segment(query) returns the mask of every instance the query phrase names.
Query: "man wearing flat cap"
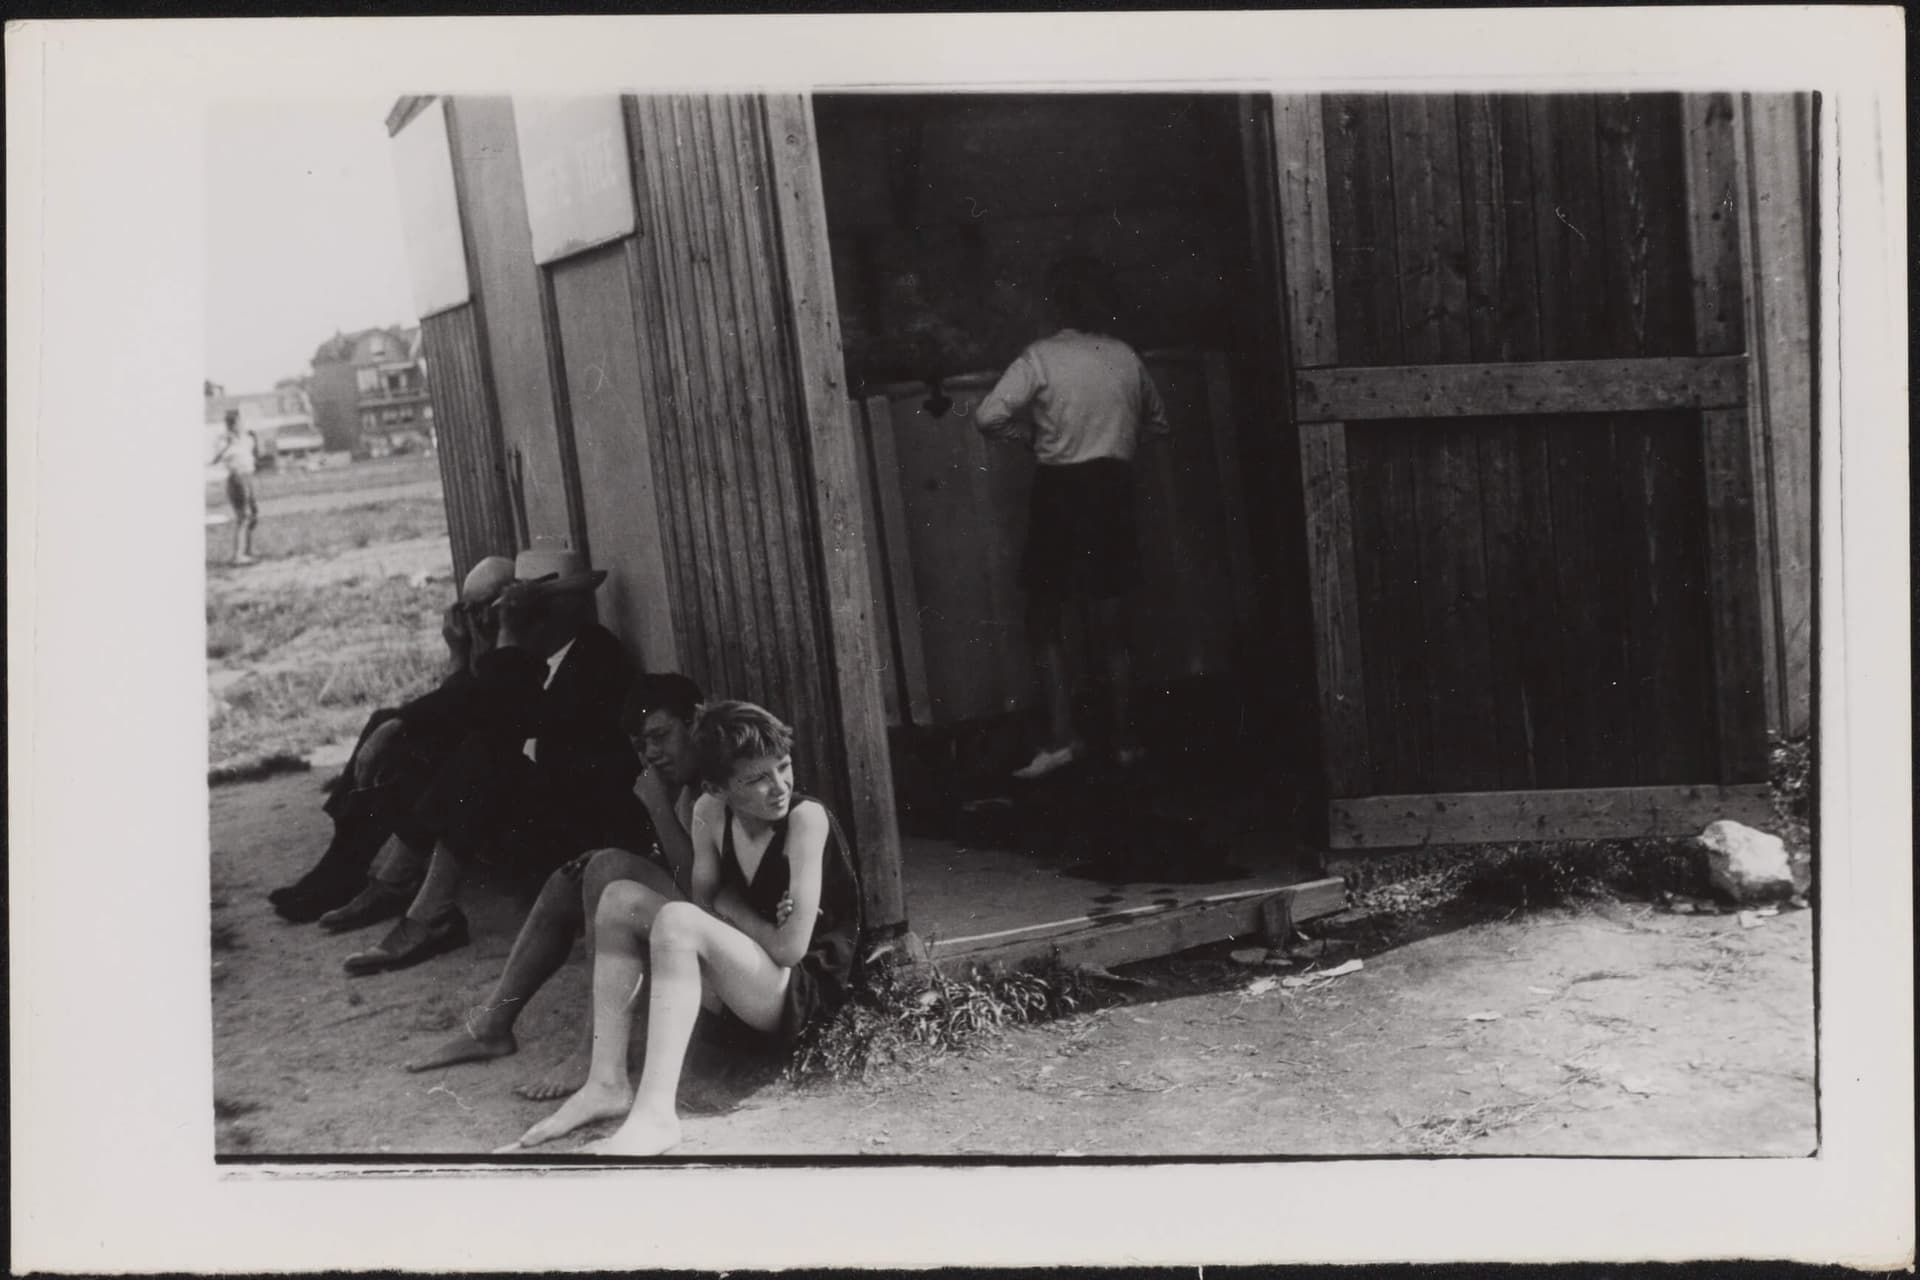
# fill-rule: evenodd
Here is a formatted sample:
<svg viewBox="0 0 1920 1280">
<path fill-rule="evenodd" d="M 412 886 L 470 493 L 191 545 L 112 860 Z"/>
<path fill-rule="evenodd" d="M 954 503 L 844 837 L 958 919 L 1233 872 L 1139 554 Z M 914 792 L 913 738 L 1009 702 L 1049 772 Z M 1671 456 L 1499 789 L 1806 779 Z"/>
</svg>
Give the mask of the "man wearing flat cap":
<svg viewBox="0 0 1920 1280">
<path fill-rule="evenodd" d="M 640 765 L 618 716 L 631 675 L 616 637 L 591 619 L 592 594 L 607 575 L 588 568 L 578 552 L 535 548 L 518 555 L 512 579 L 490 611 L 498 627 L 493 647 L 476 661 L 470 729 L 420 797 L 410 817 L 422 843 L 409 858 L 383 861 L 367 891 L 326 924 L 339 930 L 373 923 L 405 909 L 399 922 L 381 943 L 346 958 L 346 971 L 357 976 L 407 967 L 468 943 L 467 923 L 455 900 L 460 881 L 473 864 L 490 865 L 533 881 L 582 852 L 632 841 L 630 793 Z M 402 885 L 414 877 L 423 854 L 426 874 L 408 902 Z"/>
</svg>

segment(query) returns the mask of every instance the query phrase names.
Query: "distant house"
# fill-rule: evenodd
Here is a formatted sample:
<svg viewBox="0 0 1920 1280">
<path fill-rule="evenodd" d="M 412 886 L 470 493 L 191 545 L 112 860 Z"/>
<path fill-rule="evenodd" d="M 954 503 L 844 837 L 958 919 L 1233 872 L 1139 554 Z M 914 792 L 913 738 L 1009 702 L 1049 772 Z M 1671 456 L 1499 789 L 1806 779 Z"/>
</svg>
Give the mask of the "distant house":
<svg viewBox="0 0 1920 1280">
<path fill-rule="evenodd" d="M 226 414 L 231 410 L 239 410 L 242 422 L 254 432 L 260 443 L 262 458 L 267 465 L 304 458 L 320 452 L 325 447 L 322 436 L 315 428 L 313 406 L 301 378 L 281 379 L 271 391 L 229 394 L 221 384 L 205 381 L 203 393 L 203 420 L 207 458 L 212 456 L 225 429 Z"/>
<path fill-rule="evenodd" d="M 312 359 L 311 391 L 317 427 L 329 450 L 351 450 L 357 455 L 381 454 L 432 443 L 433 425 L 419 328 L 394 326 L 336 335 L 319 346 Z"/>
</svg>

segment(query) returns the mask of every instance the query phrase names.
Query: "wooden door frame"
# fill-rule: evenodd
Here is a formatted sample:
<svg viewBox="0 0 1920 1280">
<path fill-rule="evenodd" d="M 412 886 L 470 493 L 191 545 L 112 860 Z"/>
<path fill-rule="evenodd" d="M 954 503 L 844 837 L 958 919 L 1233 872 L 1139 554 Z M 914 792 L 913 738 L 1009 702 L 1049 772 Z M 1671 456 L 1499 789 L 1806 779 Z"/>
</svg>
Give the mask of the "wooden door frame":
<svg viewBox="0 0 1920 1280">
<path fill-rule="evenodd" d="M 1687 96 L 1684 109 L 1689 245 L 1699 356 L 1633 361 L 1546 361 L 1521 364 L 1342 367 L 1339 360 L 1322 95 L 1274 95 L 1271 170 L 1277 195 L 1279 312 L 1284 323 L 1284 422 L 1298 436 L 1328 841 L 1331 848 L 1383 848 L 1493 840 L 1684 834 L 1717 817 L 1767 817 L 1757 541 L 1746 403 L 1747 367 L 1732 98 L 1714 94 Z M 1348 491 L 1346 423 L 1368 419 L 1563 412 L 1583 403 L 1574 392 L 1602 381 L 1616 391 L 1624 374 L 1632 379 L 1608 409 L 1698 409 L 1704 458 L 1719 774 L 1696 785 L 1381 796 L 1367 794 L 1369 750 L 1351 500 Z"/>
<path fill-rule="evenodd" d="M 881 937 L 907 932 L 900 833 L 890 758 L 863 517 L 862 471 L 848 395 L 811 93 L 761 96 L 777 219 L 778 244 L 805 437 L 802 450 L 813 486 L 809 508 L 821 565 L 831 668 L 827 684 L 838 713 L 853 812 L 847 816 L 856 839 L 870 934 Z"/>
</svg>

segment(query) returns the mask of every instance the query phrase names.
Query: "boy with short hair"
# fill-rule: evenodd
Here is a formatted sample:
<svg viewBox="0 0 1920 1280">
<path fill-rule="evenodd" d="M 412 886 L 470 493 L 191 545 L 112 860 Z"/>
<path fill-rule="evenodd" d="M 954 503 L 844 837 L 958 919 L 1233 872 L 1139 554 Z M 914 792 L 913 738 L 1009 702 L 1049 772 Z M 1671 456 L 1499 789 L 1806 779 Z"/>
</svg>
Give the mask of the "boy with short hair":
<svg viewBox="0 0 1920 1280">
<path fill-rule="evenodd" d="M 585 927 L 589 955 L 595 950 L 595 912 L 607 887 L 621 882 L 651 893 L 646 911 L 636 906 L 629 920 L 640 928 L 664 902 L 685 899 L 690 889 L 693 852 L 689 831 L 700 782 L 691 727 L 704 696 L 694 681 L 676 673 L 653 673 L 637 680 L 622 709 L 621 722 L 645 768 L 632 788 L 636 811 L 629 826 L 646 841 L 637 849 L 609 847 L 586 852 L 551 873 L 516 938 L 501 975 L 481 1006 L 470 1015 L 461 1033 L 429 1053 L 404 1065 L 410 1073 L 512 1055 L 519 1049 L 512 1030 L 526 1004 L 566 962 L 574 937 Z M 590 1020 L 575 1050 L 544 1075 L 515 1087 L 516 1094 L 534 1100 L 561 1099 L 579 1090 L 587 1079 L 592 1043 Z"/>
<path fill-rule="evenodd" d="M 546 1142 L 596 1120 L 627 1117 L 614 1136 L 587 1149 L 590 1154 L 650 1156 L 677 1146 L 681 1134 L 674 1102 L 686 1049 L 703 1004 L 781 1048 L 794 1044 L 808 1023 L 837 1009 L 847 998 L 858 946 L 861 904 L 857 876 L 837 824 L 823 805 L 793 789 L 792 730 L 762 708 L 745 702 L 719 702 L 703 709 L 695 724 L 695 748 L 706 792 L 693 808 L 692 901 L 660 905 L 643 932 L 627 921 L 638 886 L 610 885 L 600 900 L 594 972 L 594 1041 L 588 1083 L 552 1116 L 529 1129 L 509 1150 Z M 626 1060 L 632 994 L 649 966 L 651 987 L 645 1060 L 637 1090 L 631 1082 Z"/>
</svg>

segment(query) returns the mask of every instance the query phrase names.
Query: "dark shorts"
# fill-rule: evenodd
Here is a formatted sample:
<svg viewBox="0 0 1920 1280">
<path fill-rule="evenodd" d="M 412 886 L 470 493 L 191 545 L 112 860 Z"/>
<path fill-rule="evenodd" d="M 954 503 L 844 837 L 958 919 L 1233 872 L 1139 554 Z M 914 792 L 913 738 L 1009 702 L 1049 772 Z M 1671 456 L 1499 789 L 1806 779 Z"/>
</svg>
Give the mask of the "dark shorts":
<svg viewBox="0 0 1920 1280">
<path fill-rule="evenodd" d="M 227 476 L 226 487 L 229 501 L 238 518 L 244 520 L 258 518 L 258 508 L 253 476 L 231 473 Z"/>
<path fill-rule="evenodd" d="M 788 1052 L 798 1044 L 804 1031 L 815 1022 L 832 1016 L 846 1001 L 844 985 L 824 966 L 816 955 L 810 954 L 792 969 L 777 1027 L 769 1032 L 754 1028 L 725 1006 L 716 1014 L 703 1010 L 713 1030 L 724 1043 L 737 1048 L 775 1053 Z"/>
<path fill-rule="evenodd" d="M 1141 570 L 1135 507 L 1135 485 L 1132 464 L 1116 459 L 1098 459 L 1083 463 L 1037 467 L 1032 493 L 1029 528 L 1018 579 L 1026 592 L 1065 598 L 1109 599 L 1127 594 L 1140 584 Z"/>
</svg>

